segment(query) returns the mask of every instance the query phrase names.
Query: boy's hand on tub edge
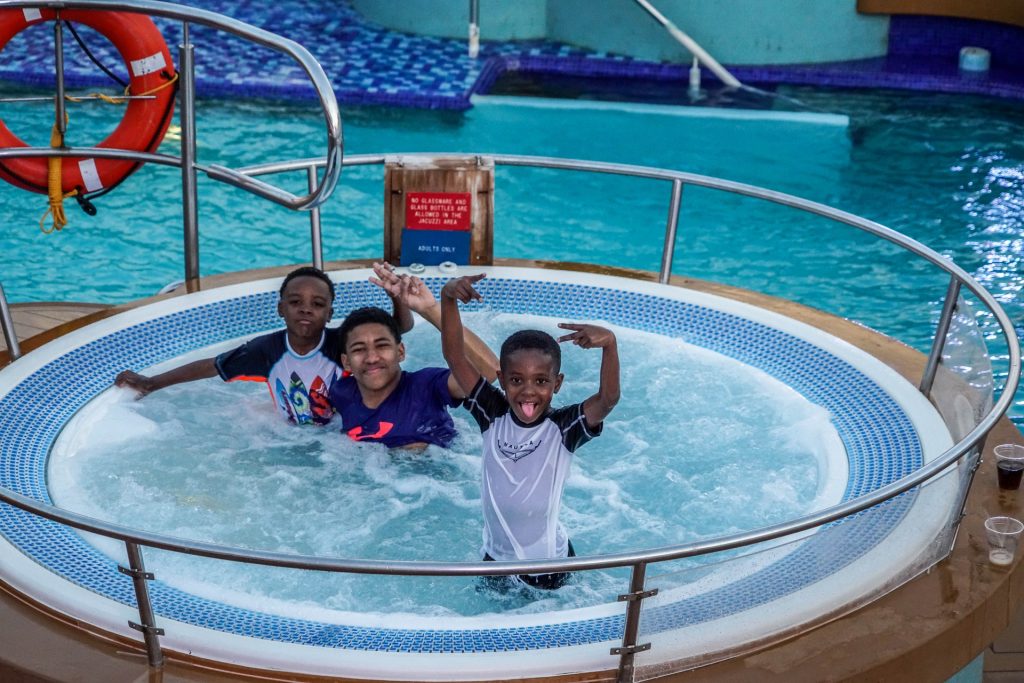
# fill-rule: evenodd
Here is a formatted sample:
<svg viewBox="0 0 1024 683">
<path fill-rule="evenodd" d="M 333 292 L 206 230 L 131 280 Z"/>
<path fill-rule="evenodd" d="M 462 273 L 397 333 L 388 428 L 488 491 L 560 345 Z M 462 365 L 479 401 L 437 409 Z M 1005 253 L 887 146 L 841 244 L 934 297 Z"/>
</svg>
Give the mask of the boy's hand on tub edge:
<svg viewBox="0 0 1024 683">
<path fill-rule="evenodd" d="M 119 387 L 132 389 L 138 392 L 137 398 L 141 398 L 154 390 L 152 378 L 142 375 L 130 370 L 126 370 L 119 373 L 116 377 L 114 382 L 115 386 Z"/>
</svg>

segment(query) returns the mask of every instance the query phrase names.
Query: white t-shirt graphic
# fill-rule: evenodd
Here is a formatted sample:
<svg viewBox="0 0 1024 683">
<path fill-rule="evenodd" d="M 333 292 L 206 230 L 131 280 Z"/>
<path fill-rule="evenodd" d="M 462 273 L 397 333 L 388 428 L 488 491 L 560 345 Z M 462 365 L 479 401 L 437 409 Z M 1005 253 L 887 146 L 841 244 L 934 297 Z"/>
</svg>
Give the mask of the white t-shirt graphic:
<svg viewBox="0 0 1024 683">
<path fill-rule="evenodd" d="M 300 424 L 326 424 L 334 414 L 334 409 L 328 401 L 328 394 L 335 379 L 342 374 L 337 362 L 341 347 L 339 329 L 329 327 L 323 333 L 319 344 L 303 356 L 295 352 L 288 341 L 286 331 L 282 330 L 255 338 L 237 348 L 217 356 L 215 365 L 222 379 L 226 381 L 244 380 L 266 382 L 281 413 L 290 421 Z"/>
</svg>

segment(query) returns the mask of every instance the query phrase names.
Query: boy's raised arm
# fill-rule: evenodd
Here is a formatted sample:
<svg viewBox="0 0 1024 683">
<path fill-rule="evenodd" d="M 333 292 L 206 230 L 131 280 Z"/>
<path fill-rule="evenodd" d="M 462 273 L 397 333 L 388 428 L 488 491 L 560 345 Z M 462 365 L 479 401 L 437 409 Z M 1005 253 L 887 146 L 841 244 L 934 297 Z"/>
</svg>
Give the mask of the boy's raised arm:
<svg viewBox="0 0 1024 683">
<path fill-rule="evenodd" d="M 409 308 L 399 298 L 392 298 L 392 314 L 398 323 L 399 331 L 404 334 L 410 331 L 414 326 L 414 321 Z"/>
<path fill-rule="evenodd" d="M 394 267 L 388 263 L 375 262 L 372 266 L 376 277 L 372 276 L 369 278 L 370 282 L 380 287 L 390 297 L 392 304 L 392 314 L 398 324 L 400 333 L 404 334 L 414 327 L 414 321 L 411 314 L 416 309 L 416 302 L 412 301 L 409 294 L 407 278 L 403 278 L 394 272 Z"/>
<path fill-rule="evenodd" d="M 463 336 L 464 331 L 458 306 L 459 301 L 467 303 L 473 300 L 483 300 L 473 285 L 485 276 L 481 274 L 452 279 L 441 289 L 441 337 L 443 354 L 455 380 L 464 395 L 468 395 L 482 376 L 467 358 Z"/>
<path fill-rule="evenodd" d="M 370 281 L 379 286 L 389 293 L 395 302 L 401 301 L 412 311 L 417 313 L 437 328 L 441 330 L 441 307 L 431 291 L 418 277 L 398 274 L 388 264 L 374 263 L 373 268 L 376 277 L 371 277 Z M 496 378 L 499 365 L 497 358 L 491 349 L 471 330 L 463 326 L 464 349 L 469 361 L 488 382 L 493 382 Z"/>
<path fill-rule="evenodd" d="M 583 410 L 588 426 L 595 427 L 603 421 L 618 402 L 620 395 L 619 360 L 617 350 L 617 341 L 613 332 L 600 326 L 584 324 L 559 323 L 558 327 L 574 331 L 558 338 L 559 342 L 570 341 L 584 349 L 595 348 L 602 348 L 602 359 L 598 392 L 586 399 L 583 404 Z"/>
<path fill-rule="evenodd" d="M 138 392 L 140 398 L 152 392 L 175 384 L 213 377 L 219 375 L 213 357 L 195 361 L 151 377 L 142 375 L 130 370 L 121 371 L 116 377 L 114 382 L 116 386 L 134 389 Z"/>
</svg>

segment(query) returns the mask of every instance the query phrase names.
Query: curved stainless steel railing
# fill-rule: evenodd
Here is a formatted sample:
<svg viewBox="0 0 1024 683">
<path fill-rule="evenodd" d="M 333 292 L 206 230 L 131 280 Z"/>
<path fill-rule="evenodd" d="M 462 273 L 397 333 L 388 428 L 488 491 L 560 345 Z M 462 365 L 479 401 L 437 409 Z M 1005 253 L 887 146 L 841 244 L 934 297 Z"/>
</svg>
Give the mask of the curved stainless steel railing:
<svg viewBox="0 0 1024 683">
<path fill-rule="evenodd" d="M 693 185 L 756 198 L 828 218 L 880 237 L 929 262 L 950 275 L 950 285 L 921 388 L 926 395 L 941 353 L 953 308 L 948 302 L 964 287 L 974 294 L 993 315 L 1008 347 L 1008 376 L 1001 395 L 987 414 L 957 444 L 915 472 L 859 498 L 799 518 L 765 528 L 675 546 L 623 553 L 569 559 L 522 562 L 482 562 L 460 563 L 353 560 L 257 551 L 209 543 L 189 541 L 111 524 L 48 505 L 6 489 L 0 489 L 0 499 L 29 512 L 78 529 L 125 541 L 134 570 L 143 573 L 140 545 L 218 559 L 281 567 L 351 573 L 428 576 L 505 575 L 632 567 L 630 594 L 643 592 L 646 565 L 748 546 L 792 535 L 864 511 L 928 481 L 954 463 L 979 448 L 988 433 L 1009 408 L 1018 385 L 1021 366 L 1020 346 L 1011 321 L 990 293 L 961 268 L 924 245 L 878 223 L 811 201 L 763 188 L 711 177 L 650 167 L 517 155 L 495 155 L 486 157 L 498 166 L 522 166 L 620 175 L 668 181 L 672 184 L 659 281 L 668 282 L 671 272 L 683 185 Z M 311 178 L 331 161 L 327 159 L 309 159 L 242 168 L 238 172 L 249 177 L 305 170 Z M 628 607 L 620 670 L 623 679 L 631 667 L 641 600 L 633 600 Z M 454 155 L 352 155 L 343 161 L 346 166 L 379 165 L 392 158 L 450 156 Z M 155 637 L 146 631 L 151 663 L 158 664 L 161 656 Z M 153 163 L 179 165 L 179 159 L 162 155 L 138 155 Z M 312 208 L 314 240 L 318 242 L 319 210 Z M 141 580 L 140 607 L 145 625 L 145 582 Z"/>
</svg>

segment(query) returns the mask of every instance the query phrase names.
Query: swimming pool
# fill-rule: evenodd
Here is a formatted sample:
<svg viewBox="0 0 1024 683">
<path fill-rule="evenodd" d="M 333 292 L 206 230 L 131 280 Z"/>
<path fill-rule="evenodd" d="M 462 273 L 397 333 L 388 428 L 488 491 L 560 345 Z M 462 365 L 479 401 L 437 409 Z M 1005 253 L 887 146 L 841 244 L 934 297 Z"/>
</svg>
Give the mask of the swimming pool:
<svg viewBox="0 0 1024 683">
<path fill-rule="evenodd" d="M 559 218 L 564 220 L 566 216 L 571 216 L 566 223 L 575 228 L 582 224 L 584 227 L 601 225 L 597 217 L 603 217 L 603 212 L 604 206 L 599 206 L 595 209 L 589 206 L 581 206 L 573 204 L 571 208 L 575 209 L 579 213 L 572 213 L 563 211 L 559 213 Z M 643 234 L 638 235 L 642 239 L 636 240 L 637 235 L 631 234 L 628 230 L 624 232 L 620 231 L 618 235 L 618 247 L 625 260 L 634 259 L 643 259 L 646 240 Z M 776 130 L 776 134 L 789 135 L 797 134 L 799 130 L 799 126 L 810 122 L 806 119 L 800 119 L 797 117 L 772 117 L 766 120 L 772 123 L 784 123 L 785 125 L 781 131 Z M 629 217 L 630 221 L 629 225 L 634 228 L 647 223 L 643 212 L 645 208 L 643 201 L 632 202 L 626 201 L 635 205 L 630 207 Z M 599 181 L 588 185 L 599 188 L 596 194 L 604 196 L 610 191 L 613 196 L 624 188 L 622 185 L 608 185 Z M 724 115 L 718 114 L 715 118 L 719 118 L 730 120 L 735 123 L 737 119 L 745 118 L 743 125 L 744 129 L 752 130 L 748 123 L 751 119 L 734 115 Z M 766 223 L 764 214 L 757 213 L 751 215 L 750 221 L 757 221 L 761 226 Z M 538 194 L 536 186 L 532 186 L 527 193 L 533 198 L 549 196 L 542 192 Z M 539 174 L 544 182 L 542 184 L 550 187 L 554 186 L 550 178 L 547 178 L 545 172 L 540 172 Z M 552 106 L 534 102 L 528 106 L 535 108 L 538 104 L 550 111 L 556 109 L 558 105 Z M 19 429 L 24 425 L 29 425 L 33 424 L 31 419 L 27 418 L 23 420 L 19 418 L 18 423 Z M 787 585 L 789 581 L 772 581 L 770 585 L 775 589 L 776 587 Z M 522 235 L 517 235 L 517 240 L 528 239 L 532 236 L 525 229 Z M 619 196 L 626 197 L 632 194 L 632 188 L 627 186 Z M 833 128 L 837 128 L 834 121 L 830 122 L 826 122 L 819 119 L 814 122 L 818 124 L 825 123 Z M 888 468 L 896 464 L 896 462 L 890 459 L 885 459 L 884 466 Z M 658 113 L 648 109 L 643 112 L 645 117 L 649 117 L 651 114 Z M 565 258 L 560 254 L 544 254 L 547 256 L 553 256 L 556 258 Z M 544 639 L 540 642 L 545 646 L 549 645 L 551 641 L 548 639 Z M 660 611 L 657 614 L 659 618 L 671 612 L 670 609 L 668 613 Z M 795 129 L 784 127 L 792 124 L 796 124 L 797 128 Z M 742 204 L 742 200 L 731 199 L 734 203 Z M 807 367 L 812 364 L 805 362 L 800 367 Z M 708 232 L 705 226 L 701 233 L 703 235 Z M 537 245 L 541 247 L 546 246 L 546 244 L 538 242 Z M 735 215 L 743 216 L 746 214 L 731 212 Z M 758 267 L 751 269 L 757 274 Z M 582 223 L 576 220 L 582 216 Z M 236 622 L 233 623 L 237 627 L 241 626 Z M 576 189 L 570 186 L 570 192 Z M 633 230 L 642 234 L 642 230 Z M 635 156 L 629 160 L 636 161 Z M 601 233 L 609 233 L 605 229 Z M 700 217 L 700 210 L 696 212 Z M 445 638 L 450 636 L 443 636 L 442 641 Z M 755 262 L 759 267 L 760 262 Z M 710 226 L 714 226 L 713 220 Z M 60 410 L 67 406 L 61 406 Z M 801 572 L 793 572 L 798 575 Z M 715 590 L 712 594 L 718 594 Z M 664 620 L 660 624 L 664 626 Z M 770 217 L 771 211 L 767 212 Z M 913 459 L 911 457 L 911 467 Z M 896 507 L 901 507 L 898 503 Z M 695 193 L 699 196 L 700 192 Z M 806 361 L 811 359 L 803 359 Z"/>
<path fill-rule="evenodd" d="M 483 98 L 467 113 L 366 108 L 345 112 L 347 152 L 459 150 L 538 154 L 646 164 L 717 175 L 822 201 L 888 225 L 952 257 L 991 290 L 1013 319 L 1024 319 L 1024 306 L 1017 296 L 1024 278 L 1020 244 L 1024 230 L 1024 113 L 1000 101 L 939 95 L 874 92 L 830 92 L 801 88 L 788 91 L 820 109 L 848 114 L 850 123 L 782 116 L 772 112 L 741 118 L 728 111 L 703 110 L 692 116 L 667 107 Z M 911 263 L 905 255 L 848 228 L 790 211 L 691 187 L 684 200 L 674 272 L 763 291 L 853 318 L 925 350 L 931 337 L 945 278 Z M 155 196 L 139 207 L 132 196 L 177 175 L 173 169 L 146 169 L 99 203 L 100 215 L 90 219 L 71 207 L 72 225 L 60 235 L 42 236 L 29 218 L 43 213 L 39 197 L 2 186 L 0 216 L 15 229 L 0 238 L 5 287 L 12 300 L 76 300 L 123 301 L 146 295 L 181 277 L 180 220 L 175 197 Z M 593 178 L 574 184 L 546 171 L 519 169 L 499 174 L 496 187 L 496 255 L 601 262 L 656 271 L 666 199 L 655 190 L 633 179 Z M 308 226 L 303 217 L 252 200 L 201 178 L 201 261 L 206 274 L 308 259 Z M 200 160 L 239 164 L 317 153 L 317 116 L 304 107 L 201 101 Z M 335 197 L 324 208 L 325 257 L 331 260 L 380 254 L 381 184 L 375 169 L 347 169 Z M 7 105 L 15 131 L 32 127 L 32 109 Z M 94 106 L 81 114 L 102 120 L 113 115 Z M 278 155 L 264 149 L 290 132 Z M 1011 413 L 1018 422 L 1024 413 L 1022 396 Z M 70 262 L 93 274 L 88 280 L 78 277 Z M 123 267 L 109 266 L 115 250 Z M 1006 353 L 993 348 L 997 362 Z"/>
</svg>

